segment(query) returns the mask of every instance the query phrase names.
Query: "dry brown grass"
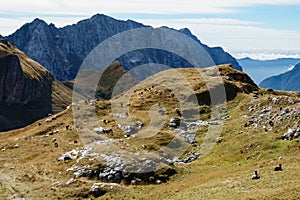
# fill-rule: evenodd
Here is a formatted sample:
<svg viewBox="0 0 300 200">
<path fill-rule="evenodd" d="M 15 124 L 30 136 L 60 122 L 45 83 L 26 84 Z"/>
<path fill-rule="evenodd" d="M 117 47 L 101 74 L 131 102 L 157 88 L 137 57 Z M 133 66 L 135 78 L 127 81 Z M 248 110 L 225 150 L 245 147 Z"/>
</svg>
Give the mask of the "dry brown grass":
<svg viewBox="0 0 300 200">
<path fill-rule="evenodd" d="M 215 145 L 211 152 L 205 157 L 189 165 L 175 164 L 178 174 L 171 177 L 169 181 L 160 185 L 126 186 L 122 184 L 98 199 L 298 199 L 300 195 L 300 144 L 299 140 L 285 141 L 275 139 L 285 131 L 283 127 L 273 132 L 266 132 L 262 129 L 246 129 L 243 124 L 248 120 L 241 117 L 249 112 L 246 105 L 253 99 L 252 95 L 238 93 L 235 98 L 227 103 L 228 114 L 230 118 L 225 124 L 222 131 L 222 142 Z M 0 150 L 0 199 L 6 199 L 13 195 L 23 196 L 27 199 L 96 199 L 89 194 L 90 188 L 96 180 L 78 179 L 74 184 L 66 185 L 66 181 L 73 177 L 72 173 L 66 171 L 75 161 L 67 163 L 58 163 L 57 158 L 62 154 L 74 148 L 81 148 L 82 144 L 78 135 L 74 128 L 73 117 L 70 109 L 57 114 L 57 119 L 49 123 L 43 119 L 21 129 L 0 133 L 0 148 L 6 148 L 5 152 Z M 146 88 L 152 87 L 153 83 L 150 79 L 135 89 L 130 98 L 130 107 L 122 101 L 122 96 L 115 102 L 124 104 L 124 108 L 129 109 L 133 119 L 142 121 L 148 126 L 150 117 L 147 111 L 154 105 L 160 103 L 166 110 L 166 120 L 175 115 L 174 108 L 178 106 L 179 99 L 169 97 L 170 91 L 161 86 L 154 86 L 163 91 L 162 96 L 154 96 L 151 90 L 144 96 L 144 102 L 138 101 L 138 93 Z M 158 149 L 172 139 L 172 135 L 166 131 L 169 129 L 165 126 L 161 132 L 150 138 L 131 138 L 126 141 L 131 147 L 120 146 L 130 151 L 141 151 L 141 144 L 146 144 L 149 151 Z M 111 127 L 115 133 L 108 137 L 114 138 L 123 137 L 121 131 L 117 129 L 116 123 L 110 113 L 111 101 L 99 101 L 96 106 L 99 119 L 106 119 L 111 121 L 106 125 L 101 122 L 97 125 Z M 179 70 L 186 74 L 192 84 L 192 87 L 200 92 L 202 83 L 193 70 L 185 69 Z M 265 93 L 259 99 L 263 108 L 267 104 L 268 98 L 275 94 Z M 197 136 L 200 145 L 208 128 L 198 129 Z M 261 177 L 259 180 L 250 180 L 254 170 L 258 170 Z M 209 113 L 210 109 L 203 105 L 199 107 L 204 111 L 205 119 L 209 119 Z M 280 163 L 284 164 L 282 172 L 274 172 L 273 168 Z M 56 128 L 60 129 L 59 133 L 45 137 L 43 137 Z M 59 147 L 55 148 L 52 142 L 53 137 L 57 139 Z M 72 125 L 73 130 L 66 130 L 66 124 Z M 89 112 L 82 108 L 82 114 L 88 116 Z M 180 87 L 180 83 L 176 82 L 174 87 Z M 15 148 L 15 144 L 19 144 L 19 148 Z M 52 185 L 56 182 L 62 185 Z M 148 93 L 152 97 L 147 99 Z"/>
</svg>

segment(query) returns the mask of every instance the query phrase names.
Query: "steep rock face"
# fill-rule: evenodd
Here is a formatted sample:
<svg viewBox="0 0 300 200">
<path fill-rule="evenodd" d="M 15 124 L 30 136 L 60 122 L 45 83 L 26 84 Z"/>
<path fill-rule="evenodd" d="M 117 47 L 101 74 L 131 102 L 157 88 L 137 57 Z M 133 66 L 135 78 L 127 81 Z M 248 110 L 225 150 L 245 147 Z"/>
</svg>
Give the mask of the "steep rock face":
<svg viewBox="0 0 300 200">
<path fill-rule="evenodd" d="M 68 60 L 65 54 L 62 50 L 56 43 L 59 42 L 57 34 L 58 29 L 52 24 L 48 25 L 43 20 L 35 19 L 32 23 L 28 23 L 24 25 L 11 36 L 7 37 L 8 40 L 13 42 L 19 49 L 25 52 L 28 56 L 37 61 L 47 68 L 52 74 L 56 74 L 62 77 L 67 76 L 68 74 L 70 63 L 69 65 Z"/>
<path fill-rule="evenodd" d="M 32 58 L 36 60 L 46 67 L 49 71 L 53 73 L 55 77 L 61 80 L 69 80 L 75 78 L 79 68 L 82 62 L 89 52 L 101 42 L 114 35 L 130 29 L 137 28 L 146 27 L 145 25 L 129 20 L 125 21 L 117 20 L 107 16 L 98 14 L 89 19 L 81 21 L 74 25 L 67 26 L 62 28 L 56 28 L 53 24 L 47 25 L 44 21 L 37 19 L 30 23 L 28 23 L 23 26 L 13 34 L 6 37 L 11 41 L 19 48 Z M 231 63 L 236 69 L 241 70 L 241 68 L 234 58 L 220 48 L 209 48 L 208 46 L 204 45 L 187 29 L 183 29 L 179 31 L 192 38 L 201 44 L 211 55 L 216 64 L 220 64 Z M 154 53 L 156 57 L 151 57 L 152 53 L 142 52 L 148 54 L 144 57 L 150 57 L 150 60 L 157 63 L 167 63 L 165 55 L 160 53 Z M 119 60 L 127 71 L 133 67 L 129 61 L 123 60 Z M 179 63 L 173 67 L 182 67 L 177 58 L 171 56 L 172 63 Z"/>
<path fill-rule="evenodd" d="M 6 105 L 23 104 L 25 105 L 33 102 L 47 94 L 49 95 L 49 87 L 52 83 L 54 79 L 52 75 L 47 70 L 34 66 L 30 69 L 25 69 L 26 65 L 31 65 L 30 61 L 27 61 L 24 55 L 16 50 L 12 44 L 8 42 L 1 42 L 0 45 L 0 84 L 0 105 Z M 37 75 L 32 73 L 33 71 L 39 75 Z M 25 59 L 21 61 L 20 59 Z M 21 66 L 23 63 L 23 68 Z"/>
<path fill-rule="evenodd" d="M 262 81 L 260 85 L 260 87 L 267 88 L 271 88 L 276 90 L 293 91 L 300 91 L 300 81 L 299 83 L 300 75 L 300 64 L 297 64 L 293 69 L 285 73 L 275 76 L 273 76 Z"/>
<path fill-rule="evenodd" d="M 53 107 L 55 107 L 55 111 L 61 110 L 67 103 L 70 99 L 66 98 L 65 103 L 59 102 L 60 106 L 56 102 L 55 94 L 59 92 L 63 93 L 66 91 L 60 83 L 56 81 L 51 73 L 39 64 L 29 58 L 22 52 L 9 42 L 1 40 L 0 43 L 0 126 L 0 131 L 6 130 L 26 125 L 34 121 L 39 118 L 46 116 L 49 113 L 54 111 Z"/>
<path fill-rule="evenodd" d="M 28 23 L 23 26 L 13 34 L 7 37 L 11 41 L 19 48 L 32 58 L 38 61 L 50 71 L 57 78 L 61 80 L 69 80 L 75 78 L 78 70 L 83 60 L 94 47 L 107 38 L 120 32 L 134 28 L 142 27 L 144 25 L 131 21 L 121 21 L 102 15 L 95 15 L 90 19 L 81 21 L 75 25 L 68 26 L 58 29 L 53 24 L 47 25 L 44 21 L 37 19 L 30 23 Z"/>
</svg>

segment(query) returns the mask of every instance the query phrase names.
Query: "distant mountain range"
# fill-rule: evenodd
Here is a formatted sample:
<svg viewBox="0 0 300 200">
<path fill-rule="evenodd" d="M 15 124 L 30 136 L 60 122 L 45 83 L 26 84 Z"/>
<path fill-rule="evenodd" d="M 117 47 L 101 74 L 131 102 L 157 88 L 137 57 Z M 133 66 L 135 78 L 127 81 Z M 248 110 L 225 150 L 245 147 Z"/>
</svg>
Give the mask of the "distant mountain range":
<svg viewBox="0 0 300 200">
<path fill-rule="evenodd" d="M 300 63 L 296 65 L 295 66 L 292 70 L 291 70 L 279 75 L 270 77 L 261 82 L 260 87 L 267 88 L 271 88 L 276 90 L 293 91 L 300 91 Z"/>
<path fill-rule="evenodd" d="M 55 79 L 51 73 L 38 63 L 29 58 L 12 44 L 7 41 L 0 40 L 0 131 L 1 131 L 24 126 L 46 116 L 50 113 L 54 113 L 65 109 L 71 102 L 72 91 L 60 82 Z"/>
<path fill-rule="evenodd" d="M 300 63 L 300 59 L 290 58 L 283 58 L 272 60 L 254 60 L 250 58 L 244 58 L 242 59 L 238 59 L 239 64 L 242 66 L 244 71 L 253 79 L 256 84 L 260 84 L 263 80 L 269 77 L 274 75 L 278 75 L 287 71 L 298 63 Z"/>
<path fill-rule="evenodd" d="M 81 64 L 87 55 L 100 43 L 106 39 L 116 34 L 135 28 L 148 27 L 140 23 L 130 20 L 124 21 L 115 19 L 101 14 L 97 14 L 89 19 L 83 20 L 75 24 L 66 26 L 62 28 L 58 28 L 53 24 L 47 24 L 45 21 L 38 19 L 24 25 L 14 33 L 4 38 L 10 41 L 21 50 L 25 52 L 28 56 L 37 61 L 47 68 L 58 80 L 70 80 L 75 78 Z M 140 60 L 139 64 L 148 63 L 158 63 L 167 65 L 171 63 L 174 64 L 173 67 L 190 67 L 185 65 L 176 57 L 168 55 L 164 52 L 155 52 L 146 50 L 123 57 L 118 60 L 127 71 L 136 66 L 130 62 L 131 58 Z M 241 66 L 238 63 L 231 55 L 225 52 L 222 48 L 218 47 L 211 48 L 203 44 L 187 29 L 178 30 L 192 38 L 205 48 L 211 56 L 216 64 L 231 64 L 235 69 L 242 70 Z"/>
</svg>

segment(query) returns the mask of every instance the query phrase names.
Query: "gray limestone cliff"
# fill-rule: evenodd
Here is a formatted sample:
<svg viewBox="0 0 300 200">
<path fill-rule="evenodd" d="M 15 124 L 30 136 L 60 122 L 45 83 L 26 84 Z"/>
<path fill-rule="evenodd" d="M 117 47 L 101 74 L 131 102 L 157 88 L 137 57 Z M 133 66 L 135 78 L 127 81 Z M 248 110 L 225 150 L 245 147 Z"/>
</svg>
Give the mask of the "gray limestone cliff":
<svg viewBox="0 0 300 200">
<path fill-rule="evenodd" d="M 14 43 L 17 47 L 33 59 L 37 61 L 47 68 L 54 76 L 60 80 L 69 80 L 75 78 L 79 68 L 85 57 L 101 42 L 114 35 L 131 29 L 145 27 L 143 24 L 130 20 L 124 21 L 115 19 L 105 15 L 97 14 L 89 19 L 83 20 L 76 24 L 70 25 L 60 28 L 55 27 L 53 24 L 48 24 L 42 20 L 36 19 L 32 22 L 24 25 L 14 33 L 6 37 L 10 41 Z M 211 48 L 203 44 L 187 29 L 178 30 L 195 40 L 203 46 L 212 57 L 216 64 L 232 64 L 235 69 L 242 70 L 240 66 L 232 56 L 219 47 Z M 173 56 L 168 56 L 163 52 L 159 52 L 143 51 L 144 55 L 138 59 L 143 60 L 145 57 L 152 62 L 164 64 L 172 62 L 174 67 L 184 67 L 182 62 Z M 127 71 L 133 67 L 128 59 L 122 59 L 121 57 L 119 61 Z M 167 57 L 171 61 L 166 61 Z M 132 55 L 132 57 L 136 57 L 137 55 Z"/>
</svg>

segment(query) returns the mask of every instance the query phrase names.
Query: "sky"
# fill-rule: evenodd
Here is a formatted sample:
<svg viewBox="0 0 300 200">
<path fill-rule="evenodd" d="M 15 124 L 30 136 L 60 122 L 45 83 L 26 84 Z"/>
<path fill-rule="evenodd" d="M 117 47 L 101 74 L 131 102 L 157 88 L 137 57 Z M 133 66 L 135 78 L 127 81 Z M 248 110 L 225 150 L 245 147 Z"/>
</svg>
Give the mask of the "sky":
<svg viewBox="0 0 300 200">
<path fill-rule="evenodd" d="M 189 28 L 193 34 L 197 36 L 200 41 L 210 46 L 220 46 L 237 58 L 248 57 L 261 60 L 272 59 L 283 57 L 291 57 L 300 58 L 300 0 L 192 0 L 104 0 L 40 0 L 36 1 L 32 0 L 10 0 L 1 2 L 0 11 L 0 34 L 4 36 L 11 34 L 24 24 L 31 21 L 36 18 L 42 19 L 48 23 L 52 23 L 59 27 L 75 23 L 83 19 L 89 18 L 98 13 L 108 15 L 117 19 L 125 20 L 130 19 L 155 27 L 166 26 L 178 29 L 183 28 Z"/>
</svg>

